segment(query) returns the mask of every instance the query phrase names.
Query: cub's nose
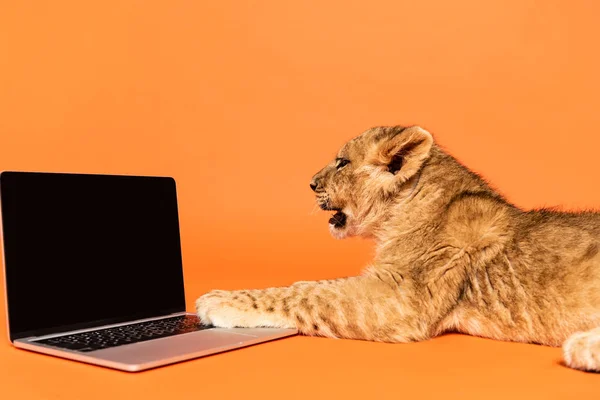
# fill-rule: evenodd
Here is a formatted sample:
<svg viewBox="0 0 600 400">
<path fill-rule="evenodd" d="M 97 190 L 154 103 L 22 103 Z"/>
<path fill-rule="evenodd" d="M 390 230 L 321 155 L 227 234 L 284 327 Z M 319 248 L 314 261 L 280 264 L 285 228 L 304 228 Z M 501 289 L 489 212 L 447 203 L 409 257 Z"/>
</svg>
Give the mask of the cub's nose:
<svg viewBox="0 0 600 400">
<path fill-rule="evenodd" d="M 312 190 L 316 192 L 317 187 L 318 185 L 316 181 L 314 180 L 310 182 L 310 187 Z"/>
</svg>

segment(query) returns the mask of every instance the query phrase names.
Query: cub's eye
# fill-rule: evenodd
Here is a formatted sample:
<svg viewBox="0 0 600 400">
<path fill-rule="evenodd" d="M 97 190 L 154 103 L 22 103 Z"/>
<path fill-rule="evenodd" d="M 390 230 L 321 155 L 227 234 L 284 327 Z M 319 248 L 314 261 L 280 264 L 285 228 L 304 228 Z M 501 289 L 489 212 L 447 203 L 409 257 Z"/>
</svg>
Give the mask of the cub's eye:
<svg viewBox="0 0 600 400">
<path fill-rule="evenodd" d="M 350 161 L 346 159 L 337 159 L 336 165 L 336 169 L 338 169 L 338 170 L 342 168 L 348 164 L 350 163 Z"/>
</svg>

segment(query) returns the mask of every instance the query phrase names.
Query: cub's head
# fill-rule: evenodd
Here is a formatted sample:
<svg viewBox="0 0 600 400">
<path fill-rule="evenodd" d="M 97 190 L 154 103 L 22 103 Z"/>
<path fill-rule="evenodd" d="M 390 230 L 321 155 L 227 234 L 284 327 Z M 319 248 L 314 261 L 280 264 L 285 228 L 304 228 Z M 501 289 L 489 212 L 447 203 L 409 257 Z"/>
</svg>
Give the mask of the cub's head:
<svg viewBox="0 0 600 400">
<path fill-rule="evenodd" d="M 371 236 L 378 227 L 389 218 L 392 207 L 409 196 L 418 180 L 418 174 L 423 164 L 429 157 L 434 142 L 430 133 L 418 126 L 408 127 L 395 126 L 372 128 L 346 143 L 339 151 L 336 157 L 313 177 L 309 187 L 316 193 L 317 204 L 324 210 L 335 211 L 329 222 L 329 228 L 332 235 L 337 238 L 356 235 Z"/>
</svg>

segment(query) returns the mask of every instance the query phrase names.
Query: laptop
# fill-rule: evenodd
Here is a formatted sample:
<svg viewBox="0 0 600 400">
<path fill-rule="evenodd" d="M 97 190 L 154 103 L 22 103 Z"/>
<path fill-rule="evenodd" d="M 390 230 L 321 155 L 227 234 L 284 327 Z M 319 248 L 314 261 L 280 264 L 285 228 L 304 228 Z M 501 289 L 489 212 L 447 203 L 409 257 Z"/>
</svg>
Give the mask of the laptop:
<svg viewBox="0 0 600 400">
<path fill-rule="evenodd" d="M 248 346 L 297 334 L 296 329 L 256 328 L 239 328 L 225 329 L 202 325 L 196 315 L 186 311 L 177 196 L 175 179 L 168 177 L 8 171 L 0 173 L 0 192 L 5 284 L 9 339 L 15 347 L 62 358 L 125 371 L 139 371 Z"/>
</svg>

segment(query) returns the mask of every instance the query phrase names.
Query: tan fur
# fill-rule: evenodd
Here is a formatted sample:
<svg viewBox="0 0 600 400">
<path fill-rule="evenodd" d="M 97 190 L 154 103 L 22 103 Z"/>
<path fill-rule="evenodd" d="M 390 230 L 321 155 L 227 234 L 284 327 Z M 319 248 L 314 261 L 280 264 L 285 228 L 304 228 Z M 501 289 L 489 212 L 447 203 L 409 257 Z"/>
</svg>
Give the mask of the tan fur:
<svg viewBox="0 0 600 400">
<path fill-rule="evenodd" d="M 360 276 L 328 281 L 300 282 L 288 287 L 243 291 L 212 291 L 196 301 L 198 315 L 204 323 L 225 327 L 297 327 L 302 334 L 386 342 L 405 342 L 425 340 L 451 330 L 489 338 L 563 347 L 565 363 L 572 368 L 600 372 L 600 214 L 593 212 L 568 213 L 545 210 L 522 210 L 509 203 L 482 179 L 436 145 L 430 133 L 419 127 L 377 127 L 369 130 L 347 143 L 338 153 L 338 157 L 315 175 L 311 184 L 322 209 L 341 211 L 346 217 L 345 226 L 330 225 L 331 233 L 338 238 L 356 235 L 374 238 L 377 246 L 376 257 Z"/>
</svg>

